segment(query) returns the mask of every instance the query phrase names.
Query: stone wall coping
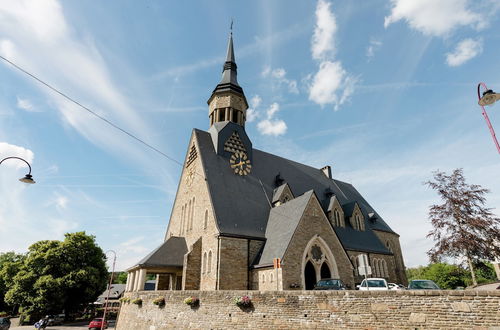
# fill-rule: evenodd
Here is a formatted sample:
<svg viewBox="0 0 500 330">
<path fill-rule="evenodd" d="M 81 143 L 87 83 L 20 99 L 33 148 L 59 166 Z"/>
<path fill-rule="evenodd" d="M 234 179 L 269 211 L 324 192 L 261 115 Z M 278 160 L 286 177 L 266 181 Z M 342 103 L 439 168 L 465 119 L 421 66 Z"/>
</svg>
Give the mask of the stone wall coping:
<svg viewBox="0 0 500 330">
<path fill-rule="evenodd" d="M 152 296 L 167 295 L 190 296 L 201 296 L 214 294 L 221 295 L 228 294 L 226 295 L 239 296 L 246 295 L 251 296 L 255 295 L 296 296 L 356 296 L 354 297 L 364 296 L 368 297 L 371 296 L 375 297 L 380 296 L 485 296 L 500 297 L 500 290 L 477 291 L 475 290 L 405 290 L 373 291 L 345 290 L 306 290 L 270 291 L 244 290 L 225 290 L 213 291 L 191 290 L 180 291 L 164 290 L 162 291 L 149 291 L 127 292 L 124 295 L 129 296 L 148 295 Z"/>
</svg>

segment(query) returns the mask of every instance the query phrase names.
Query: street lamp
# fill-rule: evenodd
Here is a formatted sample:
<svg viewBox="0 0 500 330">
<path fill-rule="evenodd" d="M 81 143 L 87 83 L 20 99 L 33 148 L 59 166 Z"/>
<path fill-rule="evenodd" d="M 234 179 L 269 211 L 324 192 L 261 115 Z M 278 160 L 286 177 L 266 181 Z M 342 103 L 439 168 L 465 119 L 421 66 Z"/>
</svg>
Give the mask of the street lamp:
<svg viewBox="0 0 500 330">
<path fill-rule="evenodd" d="M 500 155 L 500 146 L 495 134 L 495 133 L 488 116 L 485 109 L 485 106 L 494 104 L 495 102 L 500 100 L 500 94 L 493 92 L 494 91 L 488 88 L 485 83 L 481 82 L 477 86 L 478 97 L 479 101 L 478 102 L 482 109 L 482 113 L 486 121 L 491 134 L 497 149 L 497 150 Z M 481 85 L 485 89 L 481 97 Z"/>
<path fill-rule="evenodd" d="M 103 313 L 103 317 L 101 325 L 101 330 L 103 330 L 106 320 L 106 314 L 109 300 L 110 292 L 114 274 L 116 258 L 116 252 L 113 250 L 109 250 L 104 253 L 107 254 L 108 252 L 112 252 L 114 255 L 112 269 L 112 273 L 109 281 L 108 288 L 107 296 Z"/>
<path fill-rule="evenodd" d="M 31 167 L 29 163 L 25 160 L 23 158 L 17 157 L 9 157 L 2 159 L 0 162 L 0 164 L 6 160 L 11 159 L 16 159 L 20 160 L 24 162 L 28 165 L 29 169 L 29 173 L 24 176 L 24 177 L 19 179 L 19 181 L 30 184 L 34 184 L 35 182 L 31 174 Z"/>
</svg>

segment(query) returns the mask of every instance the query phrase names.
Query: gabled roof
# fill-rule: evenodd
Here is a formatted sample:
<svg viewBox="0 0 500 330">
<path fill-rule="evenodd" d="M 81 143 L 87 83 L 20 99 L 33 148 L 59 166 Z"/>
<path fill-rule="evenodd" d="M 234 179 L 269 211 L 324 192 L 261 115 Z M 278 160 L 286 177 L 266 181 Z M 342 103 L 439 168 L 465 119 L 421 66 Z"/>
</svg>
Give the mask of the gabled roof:
<svg viewBox="0 0 500 330">
<path fill-rule="evenodd" d="M 342 206 L 344 213 L 345 217 L 351 217 L 354 211 L 356 205 L 356 201 L 354 201 L 347 203 L 342 205 Z"/>
<path fill-rule="evenodd" d="M 176 237 L 172 236 L 136 264 L 133 268 L 139 266 L 144 268 L 151 267 L 183 267 L 184 256 L 188 251 L 186 242 L 184 237 Z"/>
<path fill-rule="evenodd" d="M 295 196 L 299 196 L 313 189 L 323 209 L 327 210 L 331 195 L 324 193 L 329 189 L 338 199 L 341 205 L 351 202 L 356 200 L 365 218 L 365 228 L 375 239 L 367 241 L 367 245 L 377 239 L 374 233 L 368 229 L 375 229 L 393 233 L 392 230 L 366 201 L 353 186 L 347 183 L 326 177 L 321 170 L 302 164 L 256 149 L 252 149 L 252 169 L 249 175 L 245 176 L 235 175 L 229 165 L 229 158 L 216 155 L 210 134 L 195 128 L 194 133 L 198 141 L 200 156 L 206 176 L 206 180 L 216 216 L 216 223 L 221 234 L 265 240 L 266 236 L 266 230 L 271 209 L 269 204 L 275 188 L 275 180 L 278 173 L 288 184 Z M 369 212 L 374 212 L 377 217 L 376 221 L 367 221 Z M 384 253 L 390 252 L 384 247 L 382 251 L 377 243 L 371 247 Z M 342 239 L 341 243 L 347 248 Z"/>
<path fill-rule="evenodd" d="M 288 184 L 286 183 L 285 183 L 274 189 L 271 203 L 273 203 L 273 204 L 278 201 L 279 201 L 286 188 Z"/>
<path fill-rule="evenodd" d="M 302 195 L 279 206 L 273 208 L 270 213 L 265 236 L 266 238 L 266 242 L 260 258 L 257 264 L 262 265 L 272 264 L 274 258 L 283 258 L 283 257 L 297 226 L 305 211 L 305 209 L 314 192 L 311 190 Z"/>
</svg>

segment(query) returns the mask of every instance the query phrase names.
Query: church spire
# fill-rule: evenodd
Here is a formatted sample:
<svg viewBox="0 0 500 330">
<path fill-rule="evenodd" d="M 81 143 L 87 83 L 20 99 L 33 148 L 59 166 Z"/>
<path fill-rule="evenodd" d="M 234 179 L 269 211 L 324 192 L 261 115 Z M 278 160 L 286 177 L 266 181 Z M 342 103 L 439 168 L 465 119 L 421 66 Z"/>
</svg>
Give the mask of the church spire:
<svg viewBox="0 0 500 330">
<path fill-rule="evenodd" d="M 238 83 L 237 78 L 237 67 L 234 52 L 232 30 L 232 22 L 231 25 L 231 31 L 229 37 L 225 62 L 223 66 L 221 81 L 219 83 L 213 91 L 211 96 L 208 101 L 209 107 L 210 126 L 217 122 L 226 121 L 230 121 L 240 125 L 244 126 L 248 104 L 242 88 Z"/>
</svg>

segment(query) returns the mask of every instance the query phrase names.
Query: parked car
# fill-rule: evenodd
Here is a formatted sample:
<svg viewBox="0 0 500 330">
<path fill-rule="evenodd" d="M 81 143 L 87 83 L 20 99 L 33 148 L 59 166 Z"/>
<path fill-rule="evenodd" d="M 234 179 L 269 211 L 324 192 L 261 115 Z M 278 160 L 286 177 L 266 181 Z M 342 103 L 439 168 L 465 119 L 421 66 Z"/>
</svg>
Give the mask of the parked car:
<svg viewBox="0 0 500 330">
<path fill-rule="evenodd" d="M 410 290 L 440 290 L 440 288 L 436 283 L 431 280 L 411 280 L 408 286 L 409 291 Z"/>
<path fill-rule="evenodd" d="M 101 318 L 95 318 L 90 322 L 88 328 L 90 329 L 88 330 L 97 329 L 101 329 L 103 321 L 103 319 Z M 107 329 L 108 327 L 107 321 L 104 321 L 104 328 Z"/>
<path fill-rule="evenodd" d="M 394 283 L 388 283 L 388 286 L 389 290 L 403 290 L 406 288 L 403 285 Z"/>
<path fill-rule="evenodd" d="M 62 325 L 64 320 L 65 315 L 63 314 L 58 314 L 56 315 L 47 315 L 46 318 L 48 321 L 47 325 L 50 326 L 58 325 Z"/>
<path fill-rule="evenodd" d="M 384 278 L 367 278 L 362 281 L 360 285 L 356 287 L 360 290 L 389 290 L 389 288 L 387 282 Z"/>
<path fill-rule="evenodd" d="M 10 327 L 11 323 L 9 318 L 5 317 L 0 317 L 0 330 L 8 330 Z"/>
<path fill-rule="evenodd" d="M 343 282 L 339 279 L 320 279 L 322 280 L 318 281 L 314 287 L 314 290 L 345 290 L 346 288 Z"/>
</svg>

